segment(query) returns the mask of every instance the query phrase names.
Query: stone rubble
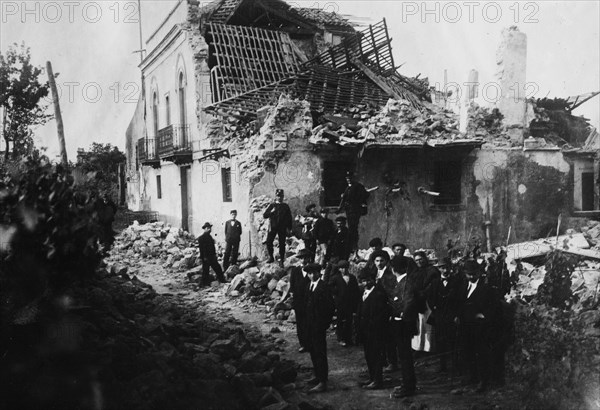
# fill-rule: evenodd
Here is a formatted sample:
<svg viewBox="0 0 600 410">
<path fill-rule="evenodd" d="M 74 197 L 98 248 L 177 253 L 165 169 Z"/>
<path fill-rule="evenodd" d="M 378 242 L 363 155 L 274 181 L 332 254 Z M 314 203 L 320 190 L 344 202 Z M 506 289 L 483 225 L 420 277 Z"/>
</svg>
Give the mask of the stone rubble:
<svg viewBox="0 0 600 410">
<path fill-rule="evenodd" d="M 195 408 L 261 409 L 270 408 L 294 409 L 323 407 L 296 389 L 297 364 L 280 358 L 278 352 L 284 339 L 273 337 L 281 331 L 275 325 L 271 329 L 272 336 L 264 336 L 257 330 L 243 330 L 242 324 L 226 314 L 227 308 L 207 310 L 197 285 L 192 282 L 193 291 L 160 294 L 136 277 L 142 269 L 147 277 L 152 268 L 150 275 L 180 275 L 179 282 L 184 283 L 187 277 L 194 281 L 200 271 L 194 246 L 194 238 L 187 233 L 160 223 L 133 224 L 118 236 L 105 268 L 99 270 L 98 276 L 80 296 L 95 308 L 86 313 L 84 319 L 100 361 L 106 362 L 106 375 L 102 382 L 106 390 L 107 402 L 123 404 L 123 408 L 139 409 L 154 408 L 184 409 Z M 232 279 L 228 289 L 230 296 L 238 295 L 270 306 L 276 318 L 286 320 L 290 315 L 290 305 L 286 299 L 289 288 L 289 276 L 275 264 L 262 265 L 254 258 L 228 269 L 227 274 Z M 295 258 L 290 257 L 287 263 L 295 262 Z M 220 284 L 214 283 L 211 288 L 216 289 Z M 189 258 L 189 262 L 177 264 Z"/>
</svg>

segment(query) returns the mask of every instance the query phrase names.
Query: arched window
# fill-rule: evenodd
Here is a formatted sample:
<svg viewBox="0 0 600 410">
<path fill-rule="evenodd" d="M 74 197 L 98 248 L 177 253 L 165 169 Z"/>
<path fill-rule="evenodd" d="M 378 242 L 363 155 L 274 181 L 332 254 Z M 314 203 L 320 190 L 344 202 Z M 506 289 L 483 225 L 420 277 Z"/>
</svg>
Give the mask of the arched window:
<svg viewBox="0 0 600 410">
<path fill-rule="evenodd" d="M 153 95 L 152 104 L 153 124 L 154 137 L 157 138 L 158 134 L 158 100 L 156 92 L 154 92 Z"/>
<path fill-rule="evenodd" d="M 180 72 L 179 77 L 178 85 L 179 103 L 179 119 L 181 130 L 181 142 L 184 146 L 187 145 L 186 125 L 187 121 L 186 120 L 186 102 L 185 104 L 186 99 L 185 84 L 184 76 L 183 72 Z"/>
</svg>

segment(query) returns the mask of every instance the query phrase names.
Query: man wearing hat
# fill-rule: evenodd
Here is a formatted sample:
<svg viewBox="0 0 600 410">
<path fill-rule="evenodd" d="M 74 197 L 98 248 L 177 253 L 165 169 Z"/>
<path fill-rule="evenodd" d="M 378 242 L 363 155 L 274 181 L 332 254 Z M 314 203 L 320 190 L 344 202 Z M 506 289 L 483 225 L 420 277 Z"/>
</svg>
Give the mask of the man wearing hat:
<svg viewBox="0 0 600 410">
<path fill-rule="evenodd" d="M 306 213 L 302 219 L 301 217 L 302 229 L 301 238 L 303 241 L 306 249 L 307 249 L 311 252 L 313 256 L 313 260 L 310 262 L 314 262 L 314 256 L 316 253 L 317 242 L 315 238 L 314 231 L 314 226 L 319 216 L 316 211 L 316 204 L 309 204 L 305 209 Z"/>
<path fill-rule="evenodd" d="M 391 262 L 394 279 L 393 287 L 388 294 L 388 300 L 391 307 L 391 315 L 390 324 L 394 348 L 396 350 L 402 372 L 402 386 L 394 394 L 395 397 L 404 397 L 413 395 L 416 391 L 416 380 L 411 343 L 412 338 L 417 332 L 418 313 L 417 302 L 417 294 L 413 276 L 408 275 L 408 265 L 405 259 L 395 258 Z"/>
<path fill-rule="evenodd" d="M 452 355 L 456 348 L 456 324 L 454 320 L 458 312 L 458 295 L 460 282 L 457 277 L 451 274 L 452 264 L 449 258 L 443 258 L 434 265 L 440 272 L 441 276 L 433 279 L 431 286 L 431 291 L 428 297 L 427 302 L 432 311 L 427 321 L 434 329 L 436 352 L 440 357 L 440 371 L 443 372 L 447 371 L 447 358 Z M 455 354 L 451 358 L 453 367 L 457 366 Z"/>
<path fill-rule="evenodd" d="M 270 227 L 267 235 L 266 244 L 269 257 L 268 263 L 274 262 L 273 249 L 273 243 L 276 236 L 278 238 L 279 246 L 279 252 L 280 258 L 279 263 L 282 268 L 285 258 L 286 237 L 288 232 L 291 232 L 292 226 L 292 215 L 289 206 L 283 202 L 284 194 L 283 189 L 276 189 L 276 197 L 275 202 L 271 203 L 264 212 L 263 217 L 270 220 Z"/>
<path fill-rule="evenodd" d="M 375 389 L 379 389 L 383 387 L 383 364 L 385 344 L 384 344 L 385 330 L 389 322 L 390 313 L 386 295 L 380 285 L 376 284 L 375 276 L 369 269 L 363 268 L 359 274 L 358 279 L 359 284 L 364 290 L 360 303 L 358 311 L 358 321 L 359 335 L 362 342 L 369 373 L 369 380 L 362 384 L 362 387 L 370 390 Z"/>
<path fill-rule="evenodd" d="M 389 267 L 390 258 L 388 253 L 382 249 L 373 252 L 371 256 L 373 257 L 373 267 L 365 266 L 365 269 L 369 269 L 375 277 L 376 281 L 382 288 L 388 297 L 389 298 L 392 291 L 396 285 L 396 281 L 394 275 L 390 266 Z M 398 358 L 391 326 L 387 325 L 384 333 L 385 351 L 385 358 L 387 362 L 387 365 L 385 369 L 388 372 L 394 372 L 398 370 Z"/>
<path fill-rule="evenodd" d="M 467 369 L 470 375 L 470 383 L 479 383 L 476 389 L 477 392 L 485 391 L 488 387 L 490 372 L 490 340 L 488 340 L 491 325 L 494 321 L 493 315 L 494 311 L 493 307 L 494 299 L 489 287 L 480 279 L 481 267 L 474 259 L 465 260 L 462 271 L 468 282 L 460 287 L 459 297 L 458 322 L 460 327 L 461 339 L 461 348 Z"/>
<path fill-rule="evenodd" d="M 336 226 L 332 220 L 328 218 L 328 210 L 325 208 L 321 208 L 319 217 L 317 219 L 314 224 L 313 231 L 314 237 L 317 243 L 319 251 L 319 258 L 317 262 L 323 266 L 327 259 L 327 248 L 336 230 Z"/>
<path fill-rule="evenodd" d="M 212 225 L 207 221 L 202 227 L 204 233 L 197 238 L 200 254 L 202 261 L 202 285 L 205 286 L 210 284 L 210 268 L 214 269 L 217 279 L 224 284 L 225 280 L 222 269 L 218 262 L 216 254 L 215 242 L 211 235 Z"/>
<path fill-rule="evenodd" d="M 329 284 L 332 291 L 336 307 L 337 326 L 336 327 L 337 338 L 340 344 L 345 347 L 352 344 L 353 322 L 353 316 L 357 311 L 360 296 L 358 284 L 356 277 L 349 272 L 349 262 L 345 260 L 341 260 L 335 266 L 335 270 L 329 281 Z"/>
<path fill-rule="evenodd" d="M 334 302 L 328 287 L 321 279 L 321 265 L 314 263 L 309 263 L 303 268 L 306 272 L 311 281 L 307 292 L 306 301 L 306 305 L 309 341 L 309 350 L 314 370 L 314 378 L 309 381 L 310 384 L 317 384 L 309 391 L 313 393 L 327 391 L 328 371 L 328 367 L 326 337 L 326 330 L 330 326 L 335 309 Z"/>
<path fill-rule="evenodd" d="M 306 297 L 310 280 L 306 272 L 303 268 L 307 266 L 311 261 L 313 255 L 306 249 L 302 249 L 297 253 L 296 257 L 301 260 L 301 265 L 291 267 L 290 272 L 290 292 L 293 296 L 292 303 L 292 307 L 294 310 L 296 319 L 297 335 L 300 345 L 299 352 L 307 352 L 309 345 L 306 315 Z"/>
<path fill-rule="evenodd" d="M 350 254 L 349 233 L 348 227 L 346 225 L 346 217 L 342 216 L 338 216 L 335 220 L 336 225 L 336 229 L 333 235 L 328 248 L 328 254 L 327 258 L 330 259 L 336 257 L 340 260 L 348 260 Z"/>
<path fill-rule="evenodd" d="M 337 213 L 345 212 L 348 220 L 349 234 L 349 242 L 350 250 L 354 251 L 358 249 L 358 238 L 359 240 L 358 230 L 360 217 L 367 214 L 367 201 L 370 195 L 363 185 L 354 180 L 352 172 L 348 171 L 346 174 L 347 187 L 342 195 L 341 201 Z"/>
<path fill-rule="evenodd" d="M 237 210 L 230 210 L 231 219 L 225 222 L 225 235 L 226 247 L 223 260 L 223 268 L 226 272 L 230 264 L 236 264 L 239 252 L 239 244 L 241 239 L 242 229 L 241 223 L 236 219 L 237 215 Z"/>
</svg>

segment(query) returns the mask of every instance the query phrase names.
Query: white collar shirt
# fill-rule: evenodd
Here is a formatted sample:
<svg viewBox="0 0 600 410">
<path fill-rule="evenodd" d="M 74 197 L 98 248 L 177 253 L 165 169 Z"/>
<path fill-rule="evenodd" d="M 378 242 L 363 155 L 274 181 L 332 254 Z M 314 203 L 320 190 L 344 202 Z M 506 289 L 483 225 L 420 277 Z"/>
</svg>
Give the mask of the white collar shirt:
<svg viewBox="0 0 600 410">
<path fill-rule="evenodd" d="M 365 289 L 364 294 L 363 292 L 362 300 L 365 301 L 373 290 L 375 288 L 373 287 L 370 289 Z"/>
<path fill-rule="evenodd" d="M 313 282 L 312 281 L 310 286 L 311 286 L 310 290 L 314 292 L 316 288 L 317 287 L 320 280 L 321 279 L 317 279 L 317 280 Z"/>
<path fill-rule="evenodd" d="M 384 269 L 378 270 L 376 280 L 382 279 L 381 278 L 383 275 L 385 271 L 385 267 Z"/>
<path fill-rule="evenodd" d="M 397 282 L 399 283 L 408 275 L 405 273 L 397 277 Z"/>
<path fill-rule="evenodd" d="M 467 299 L 468 298 L 472 295 L 472 294 L 476 288 L 478 283 L 478 279 L 476 282 L 469 282 L 468 291 Z"/>
</svg>

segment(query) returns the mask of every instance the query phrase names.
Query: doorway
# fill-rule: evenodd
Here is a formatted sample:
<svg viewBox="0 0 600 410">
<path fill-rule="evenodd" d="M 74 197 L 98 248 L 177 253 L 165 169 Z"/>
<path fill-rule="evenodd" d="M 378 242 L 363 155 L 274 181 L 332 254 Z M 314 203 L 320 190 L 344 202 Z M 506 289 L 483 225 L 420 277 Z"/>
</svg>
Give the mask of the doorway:
<svg viewBox="0 0 600 410">
<path fill-rule="evenodd" d="M 180 169 L 180 176 L 181 184 L 180 182 L 181 192 L 181 228 L 184 230 L 189 232 L 189 222 L 191 218 L 191 173 L 190 166 L 181 166 Z"/>
</svg>

